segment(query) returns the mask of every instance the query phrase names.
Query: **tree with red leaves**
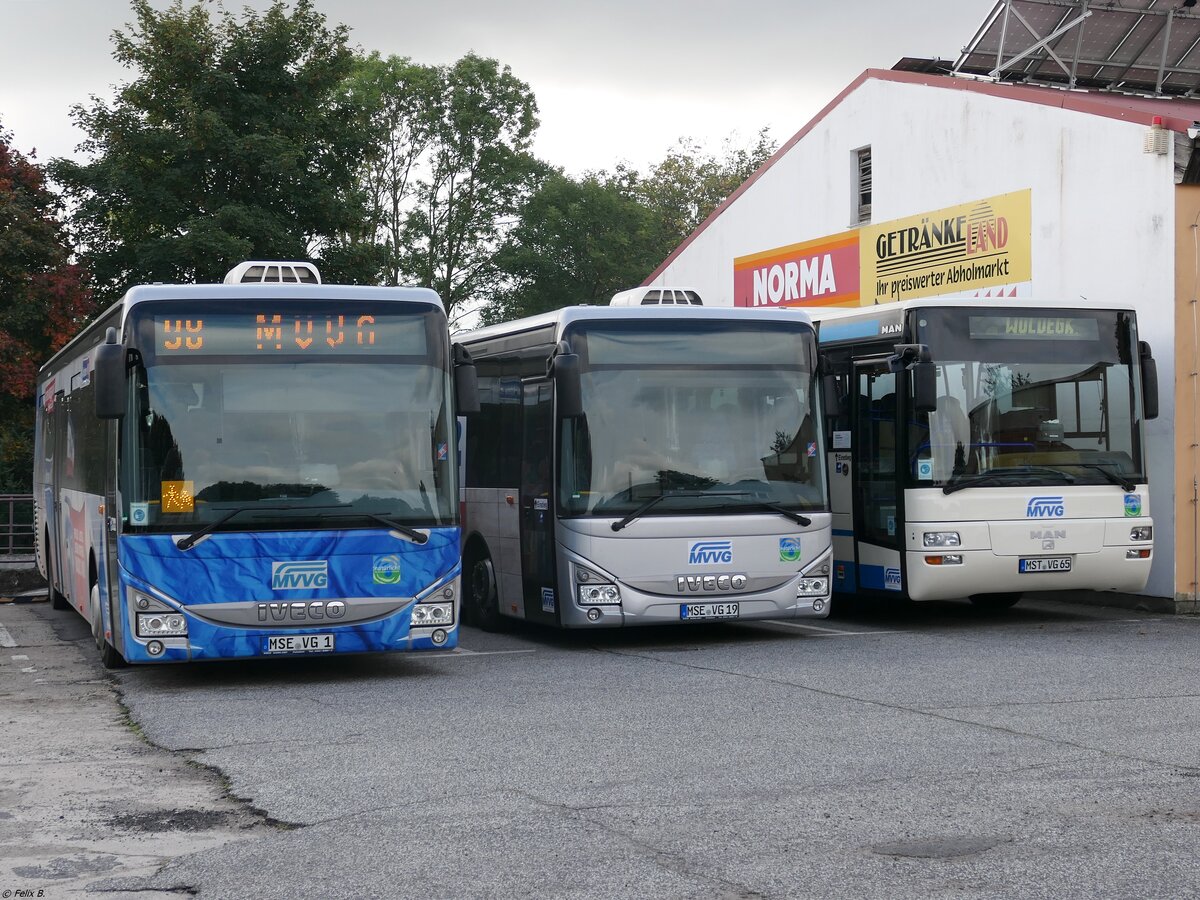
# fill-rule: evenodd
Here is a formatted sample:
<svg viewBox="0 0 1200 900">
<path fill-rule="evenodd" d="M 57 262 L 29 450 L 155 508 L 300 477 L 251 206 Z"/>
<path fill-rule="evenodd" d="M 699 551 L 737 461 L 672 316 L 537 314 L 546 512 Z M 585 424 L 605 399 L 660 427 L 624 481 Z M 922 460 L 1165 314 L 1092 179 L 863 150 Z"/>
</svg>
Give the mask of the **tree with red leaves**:
<svg viewBox="0 0 1200 900">
<path fill-rule="evenodd" d="M 79 266 L 72 262 L 70 245 L 59 216 L 63 204 L 48 186 L 40 166 L 13 148 L 11 134 L 0 126 L 0 492 L 27 492 L 31 487 L 32 437 L 37 368 L 81 329 L 96 309 Z"/>
</svg>

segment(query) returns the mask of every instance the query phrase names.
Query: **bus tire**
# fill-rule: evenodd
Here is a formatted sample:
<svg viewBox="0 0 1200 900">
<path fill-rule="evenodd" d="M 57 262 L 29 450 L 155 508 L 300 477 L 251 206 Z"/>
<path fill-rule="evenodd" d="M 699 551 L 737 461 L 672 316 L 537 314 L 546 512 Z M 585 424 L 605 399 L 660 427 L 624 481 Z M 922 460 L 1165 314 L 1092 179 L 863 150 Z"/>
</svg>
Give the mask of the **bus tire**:
<svg viewBox="0 0 1200 900">
<path fill-rule="evenodd" d="M 72 608 L 64 595 L 53 586 L 53 563 L 48 533 L 45 533 L 45 545 L 46 573 L 49 599 L 52 610 L 67 610 Z"/>
<path fill-rule="evenodd" d="M 1015 605 L 1022 597 L 1022 592 L 1006 592 L 1004 593 L 981 594 L 971 595 L 969 598 L 972 604 L 984 610 L 997 611 L 1008 609 Z"/>
<path fill-rule="evenodd" d="M 498 594 L 493 563 L 486 551 L 477 548 L 469 558 L 466 572 L 468 617 L 469 622 L 487 632 L 495 632 L 501 630 L 502 620 L 498 604 Z"/>
<path fill-rule="evenodd" d="M 116 669 L 126 666 L 127 662 L 124 658 L 108 640 L 104 635 L 100 593 L 98 583 L 93 582 L 90 593 L 90 610 L 92 618 L 92 632 L 98 648 L 103 666 L 107 669 Z"/>
</svg>

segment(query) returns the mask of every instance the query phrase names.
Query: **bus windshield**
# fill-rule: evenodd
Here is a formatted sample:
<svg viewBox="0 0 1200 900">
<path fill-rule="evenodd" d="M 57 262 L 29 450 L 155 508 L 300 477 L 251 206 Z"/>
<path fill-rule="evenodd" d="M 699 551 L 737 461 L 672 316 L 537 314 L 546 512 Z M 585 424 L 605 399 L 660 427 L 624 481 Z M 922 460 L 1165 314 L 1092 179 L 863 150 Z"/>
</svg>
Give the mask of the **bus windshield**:
<svg viewBox="0 0 1200 900">
<path fill-rule="evenodd" d="M 566 336 L 581 361 L 584 416 L 564 421 L 560 429 L 559 508 L 562 516 L 623 516 L 659 497 L 666 498 L 645 513 L 655 516 L 769 509 L 771 505 L 794 511 L 818 511 L 826 508 L 823 460 L 820 455 L 822 422 L 815 396 L 813 332 L 799 323 L 675 322 L 579 322 Z"/>
<path fill-rule="evenodd" d="M 917 341 L 928 346 L 937 369 L 938 391 L 936 411 L 910 416 L 910 483 L 914 486 L 944 486 L 996 471 L 1024 471 L 1028 476 L 1040 473 L 1055 483 L 1107 484 L 1116 476 L 1129 480 L 1144 480 L 1140 431 L 1141 404 L 1136 331 L 1133 315 L 1119 311 L 982 309 L 921 309 L 913 312 Z"/>
<path fill-rule="evenodd" d="M 409 315 L 393 309 L 402 304 L 376 304 L 366 316 L 358 304 L 352 317 L 332 309 L 303 307 L 299 314 L 205 312 L 188 321 L 166 306 L 170 319 L 152 309 L 138 309 L 139 361 L 131 374 L 130 411 L 123 426 L 122 493 L 130 529 L 179 533 L 229 517 L 225 530 L 380 527 L 379 517 L 407 525 L 451 525 L 456 519 L 454 472 L 449 453 L 448 379 L 444 348 L 427 307 Z M 203 344 L 195 337 L 190 355 L 171 335 L 188 335 L 187 323 L 203 321 Z M 257 319 L 279 327 L 263 336 Z"/>
</svg>

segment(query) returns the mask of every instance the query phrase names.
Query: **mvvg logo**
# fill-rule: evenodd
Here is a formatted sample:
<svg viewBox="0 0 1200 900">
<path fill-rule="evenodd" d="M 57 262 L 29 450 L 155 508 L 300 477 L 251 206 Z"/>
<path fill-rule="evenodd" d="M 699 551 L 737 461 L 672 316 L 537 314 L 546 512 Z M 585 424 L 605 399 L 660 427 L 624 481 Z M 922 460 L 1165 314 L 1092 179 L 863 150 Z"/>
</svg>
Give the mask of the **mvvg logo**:
<svg viewBox="0 0 1200 900">
<path fill-rule="evenodd" d="M 726 540 L 724 541 L 702 541 L 691 544 L 688 561 L 690 565 L 720 564 L 721 563 L 728 564 L 733 562 L 732 541 Z"/>
<path fill-rule="evenodd" d="M 1028 502 L 1027 509 L 1027 518 L 1035 518 L 1065 517 L 1064 497 L 1060 496 L 1032 497 Z"/>
<path fill-rule="evenodd" d="M 271 588 L 276 591 L 284 590 L 322 589 L 328 587 L 328 561 L 300 561 L 272 562 Z"/>
<path fill-rule="evenodd" d="M 900 591 L 902 588 L 902 582 L 900 569 L 895 567 L 887 567 L 885 570 L 885 590 Z"/>
</svg>

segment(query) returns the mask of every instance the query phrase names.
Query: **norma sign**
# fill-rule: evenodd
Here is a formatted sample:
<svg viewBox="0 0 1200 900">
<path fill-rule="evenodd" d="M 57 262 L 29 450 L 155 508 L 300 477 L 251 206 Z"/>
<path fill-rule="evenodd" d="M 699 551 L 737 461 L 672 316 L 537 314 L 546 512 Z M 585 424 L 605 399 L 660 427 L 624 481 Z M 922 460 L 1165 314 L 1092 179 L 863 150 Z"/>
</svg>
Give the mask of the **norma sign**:
<svg viewBox="0 0 1200 900">
<path fill-rule="evenodd" d="M 751 254 L 734 260 L 734 306 L 745 307 L 858 306 L 860 296 L 860 257 L 858 232 L 846 232 L 840 234 Z"/>
<path fill-rule="evenodd" d="M 970 291 L 981 288 L 1031 281 L 1031 192 L 1027 189 L 902 219 L 862 227 L 860 246 L 863 305 Z"/>
</svg>

